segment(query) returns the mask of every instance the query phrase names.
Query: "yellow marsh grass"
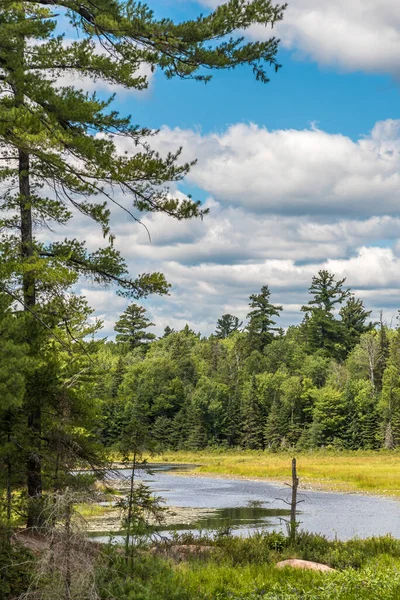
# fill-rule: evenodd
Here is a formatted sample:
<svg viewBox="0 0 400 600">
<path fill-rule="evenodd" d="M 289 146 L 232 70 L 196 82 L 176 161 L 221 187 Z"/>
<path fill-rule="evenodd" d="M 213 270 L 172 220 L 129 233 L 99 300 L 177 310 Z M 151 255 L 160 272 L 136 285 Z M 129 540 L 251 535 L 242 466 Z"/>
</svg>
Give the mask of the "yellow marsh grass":
<svg viewBox="0 0 400 600">
<path fill-rule="evenodd" d="M 96 505 L 98 504 L 86 503 L 83 503 L 75 505 L 75 510 L 84 518 L 88 518 L 104 516 L 108 514 L 112 514 L 115 510 L 115 507 Z"/>
<path fill-rule="evenodd" d="M 296 453 L 299 478 L 304 486 L 310 488 L 367 492 L 400 497 L 400 452 L 339 452 L 319 451 L 311 453 Z M 166 452 L 151 458 L 152 462 L 190 463 L 199 465 L 197 472 L 202 473 L 255 478 L 263 478 L 282 481 L 290 481 L 292 455 L 288 453 L 249 452 L 223 452 L 202 451 L 198 452 Z"/>
</svg>

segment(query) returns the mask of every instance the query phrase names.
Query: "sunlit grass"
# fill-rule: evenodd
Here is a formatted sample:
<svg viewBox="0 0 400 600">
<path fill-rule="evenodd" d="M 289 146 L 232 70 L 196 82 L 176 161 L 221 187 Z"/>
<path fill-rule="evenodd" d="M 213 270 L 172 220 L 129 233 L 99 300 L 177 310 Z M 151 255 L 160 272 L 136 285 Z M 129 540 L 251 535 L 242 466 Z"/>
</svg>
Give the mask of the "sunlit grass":
<svg viewBox="0 0 400 600">
<path fill-rule="evenodd" d="M 100 517 L 105 516 L 114 512 L 115 512 L 115 508 L 111 506 L 104 506 L 92 503 L 79 503 L 81 504 L 76 504 L 74 508 L 79 515 L 86 519 L 89 518 Z"/>
<path fill-rule="evenodd" d="M 310 453 L 293 453 L 297 456 L 298 472 L 302 484 L 310 488 L 367 492 L 400 497 L 400 454 L 395 452 L 343 452 L 317 451 Z M 207 474 L 213 474 L 289 481 L 291 474 L 291 453 L 275 453 L 248 451 L 222 451 L 182 452 L 165 452 L 150 459 L 153 461 L 179 463 L 190 463 L 199 465 L 197 472 Z"/>
</svg>

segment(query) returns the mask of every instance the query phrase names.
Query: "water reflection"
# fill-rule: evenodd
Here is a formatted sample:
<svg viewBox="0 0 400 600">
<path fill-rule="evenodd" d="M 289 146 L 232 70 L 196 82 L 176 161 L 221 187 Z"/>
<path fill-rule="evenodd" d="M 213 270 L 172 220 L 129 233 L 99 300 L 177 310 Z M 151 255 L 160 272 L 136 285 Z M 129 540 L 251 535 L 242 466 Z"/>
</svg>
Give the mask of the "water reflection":
<svg viewBox="0 0 400 600">
<path fill-rule="evenodd" d="M 219 509 L 211 516 L 205 516 L 200 518 L 195 522 L 189 525 L 184 523 L 171 526 L 169 530 L 179 531 L 196 529 L 201 530 L 205 529 L 210 531 L 226 528 L 241 528 L 252 529 L 264 526 L 269 526 L 275 522 L 278 517 L 286 518 L 291 512 L 284 509 L 271 509 L 259 507 L 232 507 L 230 508 Z"/>
</svg>

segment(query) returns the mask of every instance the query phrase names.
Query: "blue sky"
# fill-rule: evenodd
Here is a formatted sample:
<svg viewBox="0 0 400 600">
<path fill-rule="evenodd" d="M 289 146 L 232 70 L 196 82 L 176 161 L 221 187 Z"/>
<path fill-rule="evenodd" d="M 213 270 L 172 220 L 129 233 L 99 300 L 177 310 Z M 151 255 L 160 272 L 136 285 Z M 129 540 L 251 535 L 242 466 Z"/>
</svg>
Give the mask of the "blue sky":
<svg viewBox="0 0 400 600">
<path fill-rule="evenodd" d="M 157 128 L 163 125 L 186 128 L 200 127 L 203 132 L 218 131 L 236 122 L 254 122 L 272 129 L 289 128 L 306 128 L 313 121 L 326 131 L 333 133 L 340 132 L 355 138 L 371 130 L 377 120 L 398 117 L 399 87 L 389 76 L 359 73 L 340 73 L 329 67 L 320 67 L 316 64 L 296 59 L 291 52 L 282 50 L 279 54 L 282 67 L 278 74 L 272 73 L 270 83 L 265 85 L 255 81 L 249 68 L 241 68 L 234 71 L 214 74 L 213 80 L 206 85 L 194 81 L 166 80 L 161 73 L 157 74 L 151 92 L 134 101 L 128 96 L 117 98 L 117 104 L 121 111 L 131 113 L 133 118 Z"/>
<path fill-rule="evenodd" d="M 142 93 L 117 92 L 115 107 L 140 125 L 162 129 L 152 145 L 162 153 L 182 145 L 184 159 L 198 158 L 198 164 L 184 183 L 171 192 L 181 194 L 190 192 L 210 206 L 210 214 L 203 222 L 175 223 L 162 216 L 144 216 L 153 238 L 150 244 L 143 230 L 121 216 L 114 217 L 118 244 L 125 255 L 132 273 L 161 269 L 173 286 L 169 298 L 151 298 L 145 302 L 159 334 L 167 324 L 178 329 L 188 323 L 198 332 L 211 333 L 219 316 L 227 311 L 245 319 L 249 295 L 269 284 L 274 302 L 284 305 L 281 323 L 284 327 L 301 319 L 300 305 L 307 301 L 307 287 L 317 270 L 325 267 L 343 277 L 374 315 L 381 309 L 389 322 L 400 308 L 398 279 L 400 264 L 400 125 L 399 104 L 400 12 L 394 0 L 292 0 L 276 33 L 282 39 L 279 58 L 283 68 L 266 85 L 256 82 L 249 68 L 217 73 L 208 85 L 192 81 L 168 80 L 159 71 L 150 77 L 148 90 Z M 219 0 L 204 0 L 204 4 L 181 0 L 160 0 L 149 3 L 157 15 L 179 20 L 193 17 L 216 6 Z M 105 332 L 111 334 L 114 320 L 128 304 L 110 291 L 87 288 L 82 289 L 105 322 Z M 270 37 L 272 31 L 254 28 L 245 34 L 251 39 Z M 82 223 L 82 231 L 90 243 L 96 244 L 98 233 L 89 233 Z"/>
</svg>

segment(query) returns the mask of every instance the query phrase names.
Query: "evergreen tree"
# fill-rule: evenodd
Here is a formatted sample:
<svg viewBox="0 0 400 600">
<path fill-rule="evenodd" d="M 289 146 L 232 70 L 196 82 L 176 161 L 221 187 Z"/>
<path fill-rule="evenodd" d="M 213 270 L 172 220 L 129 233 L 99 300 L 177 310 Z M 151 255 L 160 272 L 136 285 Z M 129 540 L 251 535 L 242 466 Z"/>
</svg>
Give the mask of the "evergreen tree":
<svg viewBox="0 0 400 600">
<path fill-rule="evenodd" d="M 14 489 L 20 486 L 23 480 L 25 467 L 20 460 L 21 449 L 18 444 L 26 433 L 25 424 L 20 417 L 21 409 L 25 392 L 27 378 L 31 369 L 36 366 L 30 359 L 28 353 L 28 347 L 24 339 L 24 318 L 19 318 L 12 312 L 10 298 L 0 292 L 0 437 L 0 495 L 1 507 L 0 516 L 5 513 L 8 527 L 10 527 L 13 510 L 13 495 Z M 5 498 L 2 496 L 5 489 Z"/>
<path fill-rule="evenodd" d="M 362 299 L 357 299 L 352 295 L 351 295 L 344 306 L 342 306 L 339 312 L 343 329 L 343 341 L 346 355 L 357 345 L 362 334 L 368 332 L 374 327 L 374 323 L 370 322 L 367 325 L 366 321 L 370 316 L 372 311 L 366 311 Z"/>
<path fill-rule="evenodd" d="M 145 330 L 155 325 L 146 316 L 146 309 L 133 303 L 128 307 L 116 322 L 114 329 L 117 333 L 116 338 L 117 342 L 125 345 L 130 350 L 144 345 L 157 338 L 156 335 Z"/>
<path fill-rule="evenodd" d="M 168 284 L 160 273 L 129 276 L 124 260 L 113 245 L 114 237 L 110 229 L 110 206 L 117 206 L 137 220 L 131 209 L 119 204 L 115 189 L 130 197 L 133 210 L 165 213 L 180 220 L 205 214 L 197 201 L 171 199 L 165 184 L 180 180 L 189 170 L 191 164 L 177 164 L 179 151 L 162 158 L 150 147 L 152 131 L 136 126 L 110 108 L 112 98 L 103 100 L 96 94 L 85 93 L 76 86 L 80 76 L 133 89 L 144 89 L 149 82 L 138 70 L 143 63 L 164 71 L 167 77 L 191 78 L 206 82 L 211 77 L 202 70 L 232 68 L 244 64 L 251 65 L 257 79 L 267 82 L 267 68 L 279 69 L 276 59 L 278 42 L 275 38 L 262 42 L 245 42 L 233 32 L 256 24 L 271 25 L 282 18 L 284 7 L 271 5 L 267 0 L 231 0 L 208 15 L 192 21 L 176 23 L 169 19 L 157 20 L 146 5 L 131 1 L 103 0 L 93 1 L 50 0 L 24 1 L 4 0 L 0 14 L 0 143 L 3 161 L 0 170 L 3 192 L 0 204 L 2 239 L 0 243 L 0 278 L 3 290 L 22 303 L 27 314 L 38 319 L 37 311 L 43 301 L 59 297 L 82 275 L 99 284 L 115 284 L 122 293 L 134 298 L 168 291 Z M 74 238 L 45 243 L 36 239 L 37 227 L 66 226 L 72 218 L 72 211 L 78 211 L 98 224 L 109 244 L 90 253 L 83 242 Z M 35 439 L 42 440 L 43 400 L 28 386 L 24 402 L 26 421 Z M 40 498 L 43 488 L 40 451 L 32 451 L 27 462 L 27 487 L 30 498 Z M 67 17 L 77 34 L 73 41 L 57 33 L 57 27 Z M 123 138 L 131 148 L 131 153 L 122 154 L 114 141 Z M 33 325 L 29 333 L 32 353 L 38 351 Z M 72 85 L 63 85 L 63 76 L 71 80 Z"/>
<path fill-rule="evenodd" d="M 383 377 L 389 355 L 389 341 L 387 333 L 387 327 L 383 321 L 383 314 L 381 310 L 380 314 L 379 327 L 378 340 L 379 350 L 378 348 L 377 359 L 374 374 L 375 383 L 378 390 L 382 390 Z"/>
<path fill-rule="evenodd" d="M 285 431 L 286 427 L 284 421 L 282 407 L 280 400 L 277 397 L 273 402 L 267 418 L 264 433 L 265 446 L 273 450 L 278 450 L 281 446 L 285 436 Z"/>
<path fill-rule="evenodd" d="M 249 344 L 251 348 L 262 351 L 274 338 L 274 332 L 281 330 L 275 326 L 276 322 L 273 317 L 279 316 L 282 306 L 275 305 L 271 304 L 270 299 L 271 293 L 268 286 L 262 286 L 261 290 L 259 294 L 253 294 L 249 296 L 250 301 L 249 305 L 252 310 L 248 314 L 249 323 L 247 327 L 249 338 Z"/>
<path fill-rule="evenodd" d="M 307 343 L 311 351 L 315 351 L 322 348 L 329 356 L 342 357 L 345 343 L 343 327 L 341 322 L 335 318 L 334 311 L 337 306 L 342 304 L 350 295 L 350 290 L 342 288 L 346 279 L 336 280 L 334 274 L 330 273 L 326 270 L 320 270 L 317 276 L 313 277 L 309 291 L 312 297 L 308 304 L 302 307 L 302 311 L 306 313 L 303 323 L 303 328 Z"/>
<path fill-rule="evenodd" d="M 256 450 L 263 449 L 264 445 L 263 434 L 263 430 L 264 420 L 258 396 L 256 378 L 254 375 L 244 390 L 241 411 L 241 445 L 243 448 Z"/>
<path fill-rule="evenodd" d="M 377 436 L 379 420 L 375 390 L 370 381 L 365 381 L 357 379 L 347 384 L 346 392 L 349 415 L 349 425 L 347 435 L 348 443 L 348 447 L 354 450 L 362 448 L 367 449 L 373 449 L 377 448 Z"/>
<path fill-rule="evenodd" d="M 348 406 L 345 395 L 342 391 L 326 386 L 327 387 L 315 391 L 315 399 L 313 411 L 313 417 L 312 432 L 314 436 L 318 433 L 318 438 L 315 438 L 318 444 L 323 446 L 332 444 L 338 441 L 344 444 L 347 435 L 348 411 Z"/>
<path fill-rule="evenodd" d="M 388 355 L 387 366 L 384 372 L 382 386 L 382 392 L 380 402 L 380 407 L 382 414 L 385 440 L 388 436 L 388 431 L 390 431 L 390 437 L 393 441 L 393 446 L 397 448 L 400 444 L 400 329 L 397 329 L 390 342 L 389 357 Z"/>
<path fill-rule="evenodd" d="M 164 329 L 164 333 L 162 337 L 168 337 L 170 334 L 175 332 L 175 330 L 169 326 L 167 325 Z"/>
<path fill-rule="evenodd" d="M 300 437 L 302 430 L 302 420 L 304 416 L 302 411 L 303 407 L 303 389 L 301 379 L 299 376 L 292 376 L 288 377 L 283 381 L 281 386 L 283 415 L 288 425 L 287 432 L 287 440 L 290 445 L 294 446 Z"/>
<path fill-rule="evenodd" d="M 225 314 L 219 319 L 218 319 L 216 328 L 215 335 L 218 339 L 224 339 L 228 337 L 232 333 L 239 330 L 242 326 L 243 322 L 239 320 L 239 318 L 230 314 Z"/>
</svg>

